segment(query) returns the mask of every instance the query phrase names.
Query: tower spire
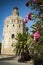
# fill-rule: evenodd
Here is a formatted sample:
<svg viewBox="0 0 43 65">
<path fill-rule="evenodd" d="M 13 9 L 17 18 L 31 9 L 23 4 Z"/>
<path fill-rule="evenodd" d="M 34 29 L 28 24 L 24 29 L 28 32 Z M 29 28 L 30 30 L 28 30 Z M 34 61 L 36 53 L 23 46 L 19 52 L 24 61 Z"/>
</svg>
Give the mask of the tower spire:
<svg viewBox="0 0 43 65">
<path fill-rule="evenodd" d="M 19 15 L 18 8 L 19 7 L 14 7 L 13 9 L 13 13 L 12 11 L 13 15 L 17 16 L 15 15 Z"/>
</svg>

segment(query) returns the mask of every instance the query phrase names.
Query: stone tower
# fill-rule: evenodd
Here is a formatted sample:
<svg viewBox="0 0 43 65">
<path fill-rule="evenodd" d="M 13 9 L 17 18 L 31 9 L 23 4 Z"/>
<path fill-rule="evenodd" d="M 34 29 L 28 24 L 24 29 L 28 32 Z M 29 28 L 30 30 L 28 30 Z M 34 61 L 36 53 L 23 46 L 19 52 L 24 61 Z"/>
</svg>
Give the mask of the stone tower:
<svg viewBox="0 0 43 65">
<path fill-rule="evenodd" d="M 15 36 L 16 38 L 17 33 L 23 33 L 24 32 L 24 28 L 25 26 L 23 22 L 23 19 L 19 16 L 18 9 L 16 6 L 13 10 L 12 15 L 7 17 L 4 22 L 3 35 L 2 43 L 2 47 L 1 54 L 14 54 L 13 49 L 12 45 L 11 47 L 12 43 L 16 43 Z"/>
</svg>

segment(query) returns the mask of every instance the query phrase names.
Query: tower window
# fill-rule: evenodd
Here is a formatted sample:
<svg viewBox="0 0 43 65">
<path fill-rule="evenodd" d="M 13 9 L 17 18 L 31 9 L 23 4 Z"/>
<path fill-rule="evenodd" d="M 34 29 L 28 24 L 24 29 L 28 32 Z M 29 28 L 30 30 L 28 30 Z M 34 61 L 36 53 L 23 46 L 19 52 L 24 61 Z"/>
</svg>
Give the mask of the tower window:
<svg viewBox="0 0 43 65">
<path fill-rule="evenodd" d="M 14 38 L 14 34 L 12 34 L 12 38 Z"/>
<path fill-rule="evenodd" d="M 7 26 L 8 28 L 8 25 Z"/>
<path fill-rule="evenodd" d="M 14 28 L 14 23 L 13 26 Z"/>
<path fill-rule="evenodd" d="M 4 35 L 3 38 L 4 40 Z"/>
<path fill-rule="evenodd" d="M 20 24 L 19 27 L 20 29 Z"/>
</svg>

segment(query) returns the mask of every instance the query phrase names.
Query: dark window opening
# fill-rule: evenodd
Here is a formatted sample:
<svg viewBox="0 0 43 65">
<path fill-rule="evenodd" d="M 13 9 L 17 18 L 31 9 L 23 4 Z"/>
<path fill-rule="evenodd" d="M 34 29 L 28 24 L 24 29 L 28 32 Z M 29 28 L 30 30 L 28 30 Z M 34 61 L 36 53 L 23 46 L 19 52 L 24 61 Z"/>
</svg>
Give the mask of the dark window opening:
<svg viewBox="0 0 43 65">
<path fill-rule="evenodd" d="M 8 25 L 7 26 L 8 28 Z"/>
<path fill-rule="evenodd" d="M 13 26 L 14 28 L 14 23 Z"/>
<path fill-rule="evenodd" d="M 14 38 L 14 34 L 12 34 L 12 38 Z"/>
<path fill-rule="evenodd" d="M 3 38 L 4 40 L 4 35 Z"/>
<path fill-rule="evenodd" d="M 19 27 L 20 29 L 20 24 Z"/>
</svg>

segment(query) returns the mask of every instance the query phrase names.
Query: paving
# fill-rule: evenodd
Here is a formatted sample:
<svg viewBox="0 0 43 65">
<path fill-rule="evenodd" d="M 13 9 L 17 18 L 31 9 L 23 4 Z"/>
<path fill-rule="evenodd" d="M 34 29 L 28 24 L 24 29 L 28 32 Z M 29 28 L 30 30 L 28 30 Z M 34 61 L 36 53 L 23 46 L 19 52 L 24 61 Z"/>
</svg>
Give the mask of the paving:
<svg viewBox="0 0 43 65">
<path fill-rule="evenodd" d="M 0 65 L 33 65 L 33 62 L 31 61 L 29 61 L 26 63 L 17 62 L 17 58 L 16 60 L 14 56 L 4 55 L 0 55 Z"/>
<path fill-rule="evenodd" d="M 0 61 L 3 60 L 11 60 L 16 57 L 13 55 L 0 55 Z"/>
</svg>

